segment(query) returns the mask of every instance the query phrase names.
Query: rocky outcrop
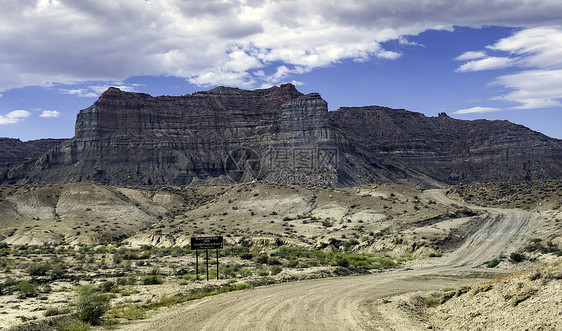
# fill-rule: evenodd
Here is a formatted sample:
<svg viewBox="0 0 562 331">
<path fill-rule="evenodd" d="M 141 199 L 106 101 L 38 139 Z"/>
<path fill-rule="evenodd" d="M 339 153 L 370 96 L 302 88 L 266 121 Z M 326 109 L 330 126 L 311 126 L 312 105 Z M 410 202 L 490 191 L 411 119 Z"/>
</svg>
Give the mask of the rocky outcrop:
<svg viewBox="0 0 562 331">
<path fill-rule="evenodd" d="M 166 96 L 154 97 L 144 94 L 124 92 L 111 87 L 90 107 L 81 111 L 77 117 L 74 138 L 57 147 L 33 162 L 28 162 L 3 173 L 2 180 L 9 183 L 26 183 L 72 181 L 91 181 L 115 185 L 152 185 L 156 184 L 181 185 L 211 180 L 215 183 L 226 182 L 230 176 L 234 181 L 256 177 L 276 180 L 282 177 L 290 181 L 288 174 L 275 174 L 276 169 L 287 169 L 279 161 L 278 153 L 292 154 L 297 147 L 317 148 L 318 144 L 330 145 L 329 120 L 326 102 L 317 94 L 304 95 L 296 90 L 292 84 L 267 89 L 251 91 L 221 87 L 208 91 L 177 97 Z M 246 171 L 244 176 L 237 176 L 237 172 Z"/>
<path fill-rule="evenodd" d="M 443 114 L 437 117 L 427 117 L 419 113 L 373 106 L 341 109 L 328 113 L 326 102 L 316 93 L 302 95 L 291 83 L 277 87 L 251 91 L 222 87 L 189 95 L 152 97 L 146 94 L 132 93 L 110 88 L 91 106 L 78 113 L 74 138 L 64 142 L 38 158 L 0 172 L 0 183 L 29 183 L 75 181 L 91 181 L 114 185 L 191 185 L 260 179 L 279 182 L 320 185 L 352 185 L 375 182 L 393 182 L 415 186 L 432 187 L 458 183 L 562 179 L 562 142 L 506 121 L 466 121 L 453 119 Z"/>
<path fill-rule="evenodd" d="M 505 121 L 476 120 L 472 121 L 454 119 L 441 112 L 438 117 L 427 117 L 422 114 L 403 110 L 372 106 L 373 107 L 343 108 L 330 114 L 332 126 L 346 137 L 349 143 L 349 153 L 359 155 L 369 162 L 381 160 L 394 164 L 399 168 L 422 174 L 443 183 L 501 182 L 558 179 L 562 179 L 562 141 L 551 138 L 522 126 Z"/>
<path fill-rule="evenodd" d="M 48 139 L 32 140 L 23 142 L 18 139 L 4 138 L 0 138 L 0 168 L 12 166 L 18 164 L 27 160 L 36 158 L 43 154 L 52 148 L 66 141 L 68 139 Z"/>
</svg>

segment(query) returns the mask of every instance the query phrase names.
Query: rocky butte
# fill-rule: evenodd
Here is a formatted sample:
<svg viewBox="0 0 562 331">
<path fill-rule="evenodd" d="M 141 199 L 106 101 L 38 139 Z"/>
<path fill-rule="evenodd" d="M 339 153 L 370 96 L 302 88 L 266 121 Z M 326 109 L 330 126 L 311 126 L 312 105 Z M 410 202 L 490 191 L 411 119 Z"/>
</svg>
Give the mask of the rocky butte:
<svg viewBox="0 0 562 331">
<path fill-rule="evenodd" d="M 74 137 L 61 143 L 37 157 L 0 171 L 0 183 L 25 183 L 91 181 L 113 185 L 184 185 L 202 183 L 217 184 L 258 179 L 287 183 L 319 185 L 352 185 L 376 182 L 391 182 L 423 187 L 439 187 L 447 184 L 558 179 L 562 178 L 562 142 L 508 121 L 469 121 L 453 119 L 444 114 L 434 117 L 404 110 L 373 106 L 339 109 L 328 113 L 327 103 L 316 93 L 303 95 L 290 84 L 252 91 L 222 87 L 189 95 L 153 97 L 147 94 L 126 92 L 111 87 L 91 106 L 80 111 L 77 117 Z"/>
</svg>

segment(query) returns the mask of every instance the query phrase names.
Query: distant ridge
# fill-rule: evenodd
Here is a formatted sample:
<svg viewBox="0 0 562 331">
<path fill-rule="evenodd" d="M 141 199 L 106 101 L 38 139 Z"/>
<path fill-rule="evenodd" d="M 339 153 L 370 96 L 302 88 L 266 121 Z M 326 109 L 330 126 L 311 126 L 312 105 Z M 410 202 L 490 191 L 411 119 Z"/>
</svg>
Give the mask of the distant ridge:
<svg viewBox="0 0 562 331">
<path fill-rule="evenodd" d="M 25 161 L 26 160 L 36 158 L 52 148 L 66 141 L 68 139 L 46 139 L 32 140 L 23 142 L 19 139 L 5 138 L 0 138 L 0 168 L 15 165 Z"/>
<path fill-rule="evenodd" d="M 562 179 L 562 142 L 508 121 L 458 120 L 441 113 L 438 117 L 427 117 L 419 113 L 376 106 L 343 108 L 328 113 L 326 102 L 316 93 L 304 95 L 291 84 L 250 91 L 235 88 L 221 87 L 189 95 L 153 97 L 147 94 L 126 92 L 110 87 L 95 103 L 78 114 L 73 138 L 44 148 L 46 153 L 0 172 L 0 183 L 30 183 L 90 181 L 114 185 L 160 185 L 217 184 L 258 179 L 279 182 L 312 185 L 353 185 L 376 182 L 390 182 L 422 187 L 435 187 L 460 183 Z M 242 162 L 232 161 L 240 157 L 244 158 Z"/>
</svg>

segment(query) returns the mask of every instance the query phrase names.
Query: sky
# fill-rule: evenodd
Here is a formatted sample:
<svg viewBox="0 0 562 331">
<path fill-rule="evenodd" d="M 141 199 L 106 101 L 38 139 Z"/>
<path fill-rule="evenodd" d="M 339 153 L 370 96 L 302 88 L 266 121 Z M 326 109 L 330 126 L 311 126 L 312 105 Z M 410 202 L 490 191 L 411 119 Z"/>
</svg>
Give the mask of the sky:
<svg viewBox="0 0 562 331">
<path fill-rule="evenodd" d="M 0 0 L 0 136 L 24 140 L 73 137 L 77 112 L 93 104 L 108 87 L 154 95 L 182 95 L 221 86 L 255 89 L 293 82 L 302 93 L 319 92 L 328 103 L 330 111 L 345 106 L 377 105 L 412 110 L 432 117 L 443 111 L 453 118 L 469 120 L 475 119 L 508 120 L 555 138 L 562 139 L 562 2 L 558 0 L 474 0 L 470 1 L 416 0 L 322 0 L 280 1 L 235 0 L 231 1 L 129 0 L 97 1 Z"/>
</svg>

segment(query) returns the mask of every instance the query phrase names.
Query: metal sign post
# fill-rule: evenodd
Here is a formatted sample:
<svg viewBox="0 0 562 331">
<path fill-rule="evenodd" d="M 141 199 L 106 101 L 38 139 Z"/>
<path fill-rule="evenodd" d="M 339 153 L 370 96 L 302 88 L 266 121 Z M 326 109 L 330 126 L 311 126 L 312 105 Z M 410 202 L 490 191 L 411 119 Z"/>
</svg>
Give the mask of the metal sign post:
<svg viewBox="0 0 562 331">
<path fill-rule="evenodd" d="M 209 254 L 207 249 L 206 251 L 206 276 L 208 282 L 209 279 Z"/>
<path fill-rule="evenodd" d="M 191 250 L 196 250 L 196 278 L 198 281 L 198 274 L 199 270 L 198 265 L 198 250 L 202 249 L 206 250 L 206 266 L 207 280 L 209 280 L 209 258 L 208 249 L 216 249 L 217 269 L 217 279 L 219 279 L 219 249 L 223 249 L 224 245 L 224 241 L 222 236 L 212 236 L 208 237 L 191 237 Z"/>
<path fill-rule="evenodd" d="M 196 250 L 196 280 L 199 280 L 198 276 L 199 272 L 198 263 L 198 250 Z"/>
</svg>

